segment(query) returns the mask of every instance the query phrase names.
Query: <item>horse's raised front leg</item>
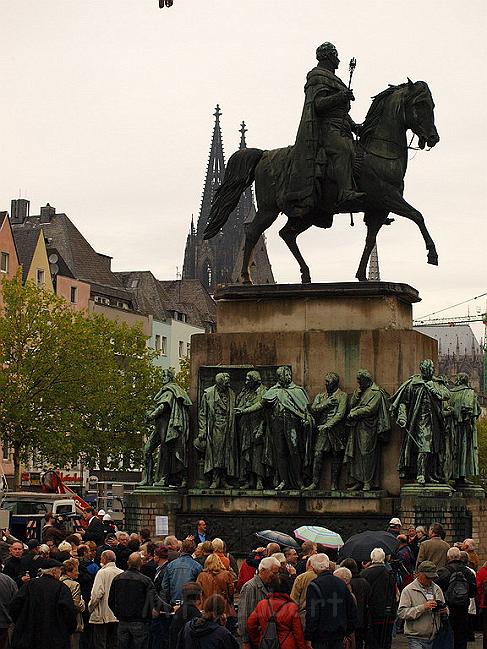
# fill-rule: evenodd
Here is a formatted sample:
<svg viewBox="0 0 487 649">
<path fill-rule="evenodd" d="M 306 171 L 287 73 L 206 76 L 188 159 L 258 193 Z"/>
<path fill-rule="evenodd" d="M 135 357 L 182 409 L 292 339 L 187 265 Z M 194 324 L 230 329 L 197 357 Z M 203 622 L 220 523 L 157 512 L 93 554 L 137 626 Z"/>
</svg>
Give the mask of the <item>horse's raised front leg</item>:
<svg viewBox="0 0 487 649">
<path fill-rule="evenodd" d="M 416 209 L 406 202 L 399 192 L 394 192 L 385 196 L 383 202 L 391 212 L 404 217 L 414 222 L 419 228 L 424 240 L 428 252 L 427 259 L 428 263 L 434 265 L 438 265 L 438 256 L 435 244 L 426 227 L 423 215 Z"/>
<path fill-rule="evenodd" d="M 302 219 L 289 219 L 283 228 L 279 232 L 280 237 L 282 238 L 297 261 L 300 267 L 302 283 L 311 283 L 310 271 L 297 245 L 297 236 L 308 229 L 312 224 L 311 220 L 306 218 Z"/>
<path fill-rule="evenodd" d="M 365 221 L 367 225 L 367 232 L 365 246 L 356 275 L 356 278 L 360 281 L 367 281 L 367 268 L 370 256 L 376 242 L 377 235 L 388 214 L 386 213 L 381 218 L 377 218 L 375 214 L 373 219 L 369 214 L 365 213 Z"/>
<path fill-rule="evenodd" d="M 279 212 L 276 210 L 267 210 L 259 209 L 254 218 L 250 223 L 245 224 L 245 237 L 243 258 L 240 279 L 242 284 L 252 284 L 249 270 L 252 253 L 260 237 L 265 231 L 277 219 Z"/>
</svg>

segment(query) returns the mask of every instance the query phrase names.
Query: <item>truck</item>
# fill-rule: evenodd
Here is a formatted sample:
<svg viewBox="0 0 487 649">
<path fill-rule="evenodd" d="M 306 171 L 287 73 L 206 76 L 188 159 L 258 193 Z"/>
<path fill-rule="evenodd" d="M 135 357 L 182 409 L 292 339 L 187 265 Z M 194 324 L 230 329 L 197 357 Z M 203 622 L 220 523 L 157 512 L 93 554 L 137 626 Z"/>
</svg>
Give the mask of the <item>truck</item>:
<svg viewBox="0 0 487 649">
<path fill-rule="evenodd" d="M 24 492 L 7 492 L 2 497 L 0 504 L 0 509 L 9 512 L 9 522 L 8 526 L 13 536 L 22 541 L 26 541 L 33 538 L 40 540 L 45 514 L 52 511 L 67 531 L 72 531 L 79 516 L 74 498 L 69 493 L 59 494 Z"/>
</svg>

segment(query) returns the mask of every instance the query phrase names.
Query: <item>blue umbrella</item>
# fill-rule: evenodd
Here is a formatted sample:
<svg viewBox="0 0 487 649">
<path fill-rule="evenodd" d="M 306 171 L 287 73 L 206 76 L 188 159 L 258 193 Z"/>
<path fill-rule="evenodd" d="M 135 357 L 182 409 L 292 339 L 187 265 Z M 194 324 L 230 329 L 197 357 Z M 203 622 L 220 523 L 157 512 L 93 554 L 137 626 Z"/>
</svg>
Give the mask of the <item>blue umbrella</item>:
<svg viewBox="0 0 487 649">
<path fill-rule="evenodd" d="M 258 538 L 264 541 L 276 543 L 284 547 L 288 547 L 299 548 L 299 544 L 292 537 L 287 534 L 278 531 L 268 530 L 264 530 L 262 531 L 254 533 Z"/>
</svg>

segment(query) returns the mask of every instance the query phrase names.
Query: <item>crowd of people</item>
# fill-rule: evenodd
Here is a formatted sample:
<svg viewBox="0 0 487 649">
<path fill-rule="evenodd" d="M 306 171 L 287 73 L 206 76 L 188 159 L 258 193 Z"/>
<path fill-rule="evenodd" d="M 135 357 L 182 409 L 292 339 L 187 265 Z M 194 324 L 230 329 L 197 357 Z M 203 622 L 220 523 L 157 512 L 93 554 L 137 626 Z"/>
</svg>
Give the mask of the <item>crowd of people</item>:
<svg viewBox="0 0 487 649">
<path fill-rule="evenodd" d="M 373 548 L 366 563 L 348 557 L 340 560 L 336 552 L 306 540 L 299 549 L 272 542 L 252 550 L 242 562 L 227 551 L 224 540 L 210 536 L 205 521 L 200 520 L 194 533 L 181 540 L 171 535 L 154 543 L 149 528 L 132 534 L 118 529 L 90 508 L 84 512 L 85 526 L 80 532 L 66 535 L 52 515 L 47 514 L 40 541 L 32 539 L 25 545 L 6 533 L 0 547 L 3 570 L 0 574 L 0 649 L 192 649 L 390 649 L 394 636 L 401 632 L 407 639 L 409 649 L 466 649 L 476 630 L 483 627 L 484 649 L 487 645 L 487 561 L 481 567 L 472 538 L 450 546 L 444 539 L 443 527 L 436 522 L 427 529 L 420 526 L 403 530 L 400 519 L 392 518 L 388 529 L 400 543 L 392 556 L 379 547 Z"/>
</svg>

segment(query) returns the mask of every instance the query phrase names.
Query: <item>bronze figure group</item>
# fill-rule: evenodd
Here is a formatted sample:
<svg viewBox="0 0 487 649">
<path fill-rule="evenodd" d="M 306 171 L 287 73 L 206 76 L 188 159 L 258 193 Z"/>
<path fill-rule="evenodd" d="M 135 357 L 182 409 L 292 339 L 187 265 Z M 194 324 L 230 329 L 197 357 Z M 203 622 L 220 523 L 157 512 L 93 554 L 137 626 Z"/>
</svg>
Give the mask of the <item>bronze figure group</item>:
<svg viewBox="0 0 487 649">
<path fill-rule="evenodd" d="M 202 472 L 210 488 L 268 489 L 313 491 L 320 489 L 325 459 L 331 460 L 331 491 L 339 491 L 341 481 L 345 482 L 348 490 L 368 492 L 381 487 L 381 471 L 380 462 L 382 445 L 388 442 L 394 417 L 403 434 L 398 470 L 402 479 L 415 479 L 419 485 L 454 482 L 458 485 L 468 483 L 468 477 L 478 475 L 478 459 L 476 421 L 480 414 L 479 402 L 466 374 L 459 374 L 455 385 L 449 386 L 446 379 L 435 376 L 432 360 L 423 360 L 420 365 L 420 373 L 408 378 L 390 399 L 365 368 L 357 372 L 357 387 L 351 396 L 340 389 L 340 377 L 332 371 L 324 376 L 324 392 L 317 394 L 311 404 L 305 389 L 293 383 L 291 367 L 283 365 L 276 370 L 276 382 L 270 389 L 263 385 L 259 370 L 247 370 L 244 386 L 237 394 L 232 387 L 228 372 L 216 373 L 213 384 L 201 393 L 197 417 L 197 433 L 193 446 L 202 459 Z M 154 399 L 154 407 L 147 416 L 154 428 L 144 449 L 145 469 L 142 485 L 186 487 L 190 450 L 190 400 L 186 392 L 175 383 L 173 370 L 165 370 L 163 374 L 163 385 Z M 154 463 L 155 450 L 159 455 Z"/>
</svg>

